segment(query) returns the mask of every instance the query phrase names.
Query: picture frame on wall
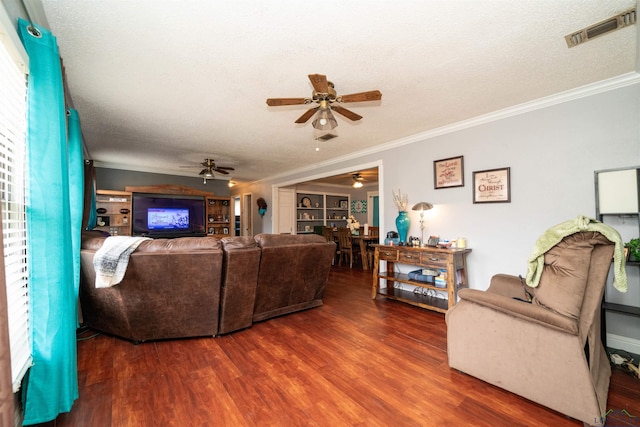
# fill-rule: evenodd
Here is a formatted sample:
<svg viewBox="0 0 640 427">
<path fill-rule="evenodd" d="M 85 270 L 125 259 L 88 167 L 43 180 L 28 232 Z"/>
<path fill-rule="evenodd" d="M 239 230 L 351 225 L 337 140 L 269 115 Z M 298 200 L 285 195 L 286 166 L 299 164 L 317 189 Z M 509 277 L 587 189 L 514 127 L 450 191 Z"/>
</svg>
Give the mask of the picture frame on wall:
<svg viewBox="0 0 640 427">
<path fill-rule="evenodd" d="M 367 213 L 367 201 L 365 200 L 353 200 L 351 203 L 351 213 Z"/>
<path fill-rule="evenodd" d="M 437 189 L 460 187 L 464 187 L 464 160 L 463 156 L 453 157 L 434 161 L 434 188 Z"/>
<path fill-rule="evenodd" d="M 510 180 L 510 167 L 500 168 L 473 172 L 473 203 L 511 203 Z"/>
</svg>

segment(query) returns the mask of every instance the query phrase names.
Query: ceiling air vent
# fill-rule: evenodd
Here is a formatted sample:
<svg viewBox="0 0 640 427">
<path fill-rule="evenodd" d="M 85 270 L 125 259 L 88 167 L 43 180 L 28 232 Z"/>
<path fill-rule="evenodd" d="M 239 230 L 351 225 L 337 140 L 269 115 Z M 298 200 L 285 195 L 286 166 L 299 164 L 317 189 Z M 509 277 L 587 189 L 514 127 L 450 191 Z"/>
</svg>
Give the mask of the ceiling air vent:
<svg viewBox="0 0 640 427">
<path fill-rule="evenodd" d="M 569 48 L 576 46 L 594 38 L 636 23 L 636 9 L 634 8 L 607 19 L 578 31 L 565 36 L 566 42 Z"/>
<path fill-rule="evenodd" d="M 325 134 L 314 139 L 317 139 L 315 140 L 327 141 L 329 140 L 337 137 L 337 135 L 329 133 Z"/>
</svg>

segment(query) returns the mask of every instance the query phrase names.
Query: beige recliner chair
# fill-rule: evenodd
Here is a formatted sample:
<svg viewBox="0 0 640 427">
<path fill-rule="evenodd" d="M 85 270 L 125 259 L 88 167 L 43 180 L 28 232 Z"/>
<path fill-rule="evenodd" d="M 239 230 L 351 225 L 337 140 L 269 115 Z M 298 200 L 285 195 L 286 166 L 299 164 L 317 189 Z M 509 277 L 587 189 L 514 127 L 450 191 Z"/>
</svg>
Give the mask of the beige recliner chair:
<svg viewBox="0 0 640 427">
<path fill-rule="evenodd" d="M 522 278 L 501 274 L 494 276 L 487 291 L 464 289 L 459 292 L 460 301 L 446 314 L 449 366 L 581 421 L 588 425 L 604 425 L 606 406 L 611 371 L 608 358 L 600 337 L 600 307 L 615 245 L 597 231 L 581 231 L 567 236 L 544 254 L 544 263 L 538 286 L 533 288 L 524 284 Z"/>
</svg>

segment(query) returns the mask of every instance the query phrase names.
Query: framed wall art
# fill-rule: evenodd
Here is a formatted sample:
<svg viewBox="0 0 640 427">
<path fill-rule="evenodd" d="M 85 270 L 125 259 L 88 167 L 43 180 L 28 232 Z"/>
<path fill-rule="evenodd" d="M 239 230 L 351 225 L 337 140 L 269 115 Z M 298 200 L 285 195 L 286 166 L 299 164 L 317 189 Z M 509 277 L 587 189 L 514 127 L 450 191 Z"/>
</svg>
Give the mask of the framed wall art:
<svg viewBox="0 0 640 427">
<path fill-rule="evenodd" d="M 366 213 L 367 211 L 367 201 L 365 200 L 353 200 L 351 203 L 351 213 Z"/>
<path fill-rule="evenodd" d="M 463 155 L 455 157 L 434 161 L 434 188 L 437 189 L 457 187 L 462 187 L 464 184 Z"/>
<path fill-rule="evenodd" d="M 473 172 L 473 203 L 510 203 L 510 167 L 502 168 L 487 170 Z"/>
</svg>

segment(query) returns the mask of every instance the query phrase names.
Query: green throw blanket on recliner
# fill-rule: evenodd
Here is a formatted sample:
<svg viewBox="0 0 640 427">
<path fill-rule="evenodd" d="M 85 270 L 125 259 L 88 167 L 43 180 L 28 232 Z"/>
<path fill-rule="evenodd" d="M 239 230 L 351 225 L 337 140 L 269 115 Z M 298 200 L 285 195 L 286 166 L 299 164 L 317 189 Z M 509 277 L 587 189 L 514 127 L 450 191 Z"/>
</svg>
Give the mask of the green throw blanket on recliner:
<svg viewBox="0 0 640 427">
<path fill-rule="evenodd" d="M 624 258 L 624 246 L 620 235 L 617 230 L 595 219 L 580 215 L 575 219 L 566 221 L 555 226 L 549 229 L 539 237 L 534 246 L 533 252 L 529 258 L 526 278 L 526 282 L 528 286 L 534 287 L 538 286 L 543 269 L 544 261 L 544 254 L 550 249 L 561 241 L 564 237 L 578 232 L 587 231 L 599 232 L 615 245 L 614 254 L 614 274 L 613 285 L 619 292 L 627 292 L 627 281 Z"/>
</svg>

